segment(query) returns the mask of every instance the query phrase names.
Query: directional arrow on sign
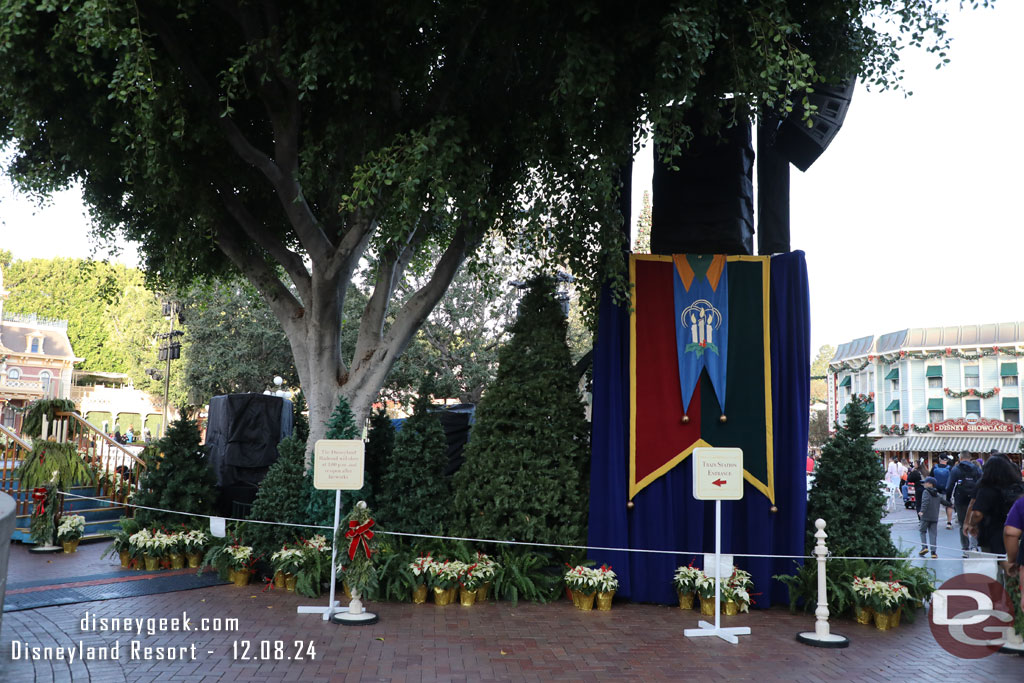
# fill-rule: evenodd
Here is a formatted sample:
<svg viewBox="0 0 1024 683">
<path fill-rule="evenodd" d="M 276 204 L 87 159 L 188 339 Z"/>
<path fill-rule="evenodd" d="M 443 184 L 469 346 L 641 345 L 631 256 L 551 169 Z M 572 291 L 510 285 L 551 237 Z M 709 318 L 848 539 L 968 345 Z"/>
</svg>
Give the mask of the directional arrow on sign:
<svg viewBox="0 0 1024 683">
<path fill-rule="evenodd" d="M 711 483 L 716 486 L 720 487 L 727 483 L 727 480 L 718 479 Z"/>
</svg>

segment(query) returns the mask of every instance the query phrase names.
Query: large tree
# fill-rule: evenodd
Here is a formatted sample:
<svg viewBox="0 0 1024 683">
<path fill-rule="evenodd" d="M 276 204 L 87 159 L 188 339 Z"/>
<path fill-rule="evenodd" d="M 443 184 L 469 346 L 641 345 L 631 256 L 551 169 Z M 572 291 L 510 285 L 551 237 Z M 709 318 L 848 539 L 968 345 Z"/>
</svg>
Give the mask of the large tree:
<svg viewBox="0 0 1024 683">
<path fill-rule="evenodd" d="M 827 344 L 820 347 L 817 355 L 811 364 L 810 372 L 812 379 L 810 385 L 810 396 L 813 401 L 827 401 L 827 390 L 826 379 L 829 362 L 835 356 L 836 348 Z"/>
<path fill-rule="evenodd" d="M 340 393 L 361 420 L 394 364 L 466 260 L 494 232 L 514 236 L 548 263 L 565 262 L 584 285 L 586 301 L 609 272 L 622 282 L 621 255 L 625 240 L 616 201 L 633 144 L 643 128 L 653 129 L 671 155 L 689 137 L 683 116 L 690 108 L 706 109 L 716 127 L 764 108 L 788 113 L 813 83 L 859 73 L 872 83 L 887 83 L 901 43 L 943 42 L 943 6 L 924 0 L 794 3 L 784 0 L 609 3 L 487 3 L 456 1 L 425 3 L 341 3 L 312 0 L 97 0 L 85 2 L 10 0 L 0 8 L 0 142 L 13 143 L 9 172 L 22 190 L 45 195 L 78 179 L 101 237 L 119 233 L 140 242 L 152 276 L 185 281 L 239 271 L 258 289 L 285 330 L 310 407 L 312 444 L 319 437 Z M 358 339 L 348 359 L 338 350 L 347 287 L 362 262 L 373 264 L 367 278 L 373 289 L 359 317 Z M 389 311 L 396 285 L 409 268 L 429 273 L 424 285 L 395 310 Z M 440 250 L 435 262 L 422 259 L 428 248 Z"/>
</svg>

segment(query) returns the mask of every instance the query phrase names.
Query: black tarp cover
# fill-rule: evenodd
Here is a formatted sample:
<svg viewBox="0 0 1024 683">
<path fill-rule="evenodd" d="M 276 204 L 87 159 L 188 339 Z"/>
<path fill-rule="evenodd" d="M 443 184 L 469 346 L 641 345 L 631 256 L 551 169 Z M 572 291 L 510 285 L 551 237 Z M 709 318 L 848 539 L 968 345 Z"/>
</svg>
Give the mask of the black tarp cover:
<svg viewBox="0 0 1024 683">
<path fill-rule="evenodd" d="M 231 394 L 213 397 L 210 402 L 206 444 L 209 448 L 209 456 L 219 487 L 228 488 L 240 485 L 257 486 L 278 456 L 277 443 L 292 433 L 292 402 L 280 397 L 262 394 Z"/>
</svg>

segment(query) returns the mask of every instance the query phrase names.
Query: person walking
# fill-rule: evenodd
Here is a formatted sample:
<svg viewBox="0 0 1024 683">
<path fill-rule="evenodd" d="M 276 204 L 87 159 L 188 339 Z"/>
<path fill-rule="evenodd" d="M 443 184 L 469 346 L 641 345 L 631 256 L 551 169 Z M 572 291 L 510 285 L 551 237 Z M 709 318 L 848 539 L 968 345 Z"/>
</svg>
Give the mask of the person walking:
<svg viewBox="0 0 1024 683">
<path fill-rule="evenodd" d="M 960 461 L 951 471 L 945 493 L 947 500 L 951 501 L 955 510 L 963 556 L 968 558 L 968 552 L 976 546 L 976 540 L 965 533 L 966 515 L 969 503 L 975 496 L 978 482 L 981 477 L 981 471 L 970 459 L 967 453 L 963 453 Z"/>
<path fill-rule="evenodd" d="M 939 463 L 931 470 L 931 476 L 937 480 L 936 488 L 943 495 L 948 485 L 950 474 L 950 469 L 948 465 L 948 455 L 944 453 L 939 456 Z M 952 529 L 952 522 L 953 510 L 952 505 L 945 505 L 946 519 L 946 529 Z"/>
<path fill-rule="evenodd" d="M 914 487 L 915 502 L 915 510 L 920 513 L 921 509 L 923 482 L 928 475 L 927 464 L 922 460 L 914 470 L 908 474 L 908 486 L 911 485 Z"/>
<path fill-rule="evenodd" d="M 1015 502 L 1008 513 L 1003 532 L 1003 540 L 1007 558 L 1005 568 L 1006 573 L 1011 576 L 1019 574 L 1019 565 L 1024 559 L 1021 555 L 1021 539 L 1024 532 L 1024 497 L 1020 497 Z"/>
<path fill-rule="evenodd" d="M 940 505 L 940 494 L 936 487 L 936 478 L 929 476 L 924 479 L 922 499 L 918 514 L 920 521 L 920 534 L 922 547 L 918 555 L 924 557 L 928 552 L 930 544 L 931 558 L 937 558 L 937 529 Z"/>
<path fill-rule="evenodd" d="M 970 506 L 966 531 L 978 535 L 979 548 L 986 553 L 1004 554 L 1005 550 L 1003 543 L 1003 528 L 1008 513 L 1017 497 L 1024 494 L 1024 485 L 1021 474 L 1015 466 L 1005 455 L 993 454 L 984 465 L 982 476 L 978 483 L 975 499 Z"/>
</svg>

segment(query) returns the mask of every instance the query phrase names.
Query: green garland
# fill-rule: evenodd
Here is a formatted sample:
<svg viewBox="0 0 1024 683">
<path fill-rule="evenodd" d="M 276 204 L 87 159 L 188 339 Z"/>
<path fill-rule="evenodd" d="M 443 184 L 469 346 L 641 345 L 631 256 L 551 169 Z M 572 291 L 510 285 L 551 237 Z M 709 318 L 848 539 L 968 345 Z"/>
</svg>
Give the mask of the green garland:
<svg viewBox="0 0 1024 683">
<path fill-rule="evenodd" d="M 372 522 L 370 510 L 362 500 L 354 505 L 352 510 L 341 522 L 336 532 L 336 539 L 339 576 L 343 577 L 352 591 L 362 597 L 370 596 L 377 589 L 378 577 L 374 567 L 374 556 L 379 553 L 378 544 L 379 530 L 375 529 L 358 541 L 353 556 L 349 558 L 349 549 L 354 539 L 345 536 L 351 527 L 350 522 L 355 522 L 358 528 Z"/>
<path fill-rule="evenodd" d="M 1006 349 L 998 346 L 994 346 L 976 353 L 967 353 L 948 347 L 942 351 L 932 352 L 914 352 L 900 351 L 896 353 L 884 354 L 879 356 L 869 355 L 863 365 L 855 366 L 852 361 L 843 361 L 829 366 L 836 372 L 843 370 L 851 370 L 858 372 L 877 359 L 887 366 L 906 359 L 915 360 L 926 360 L 940 358 L 955 358 L 972 361 L 985 357 L 989 357 L 1003 355 L 1016 358 L 1024 357 L 1024 350 Z"/>
<path fill-rule="evenodd" d="M 73 486 L 94 483 L 94 472 L 84 461 L 72 443 L 60 443 L 45 441 L 36 441 L 33 445 L 32 451 L 27 455 L 18 469 L 19 480 L 22 491 L 44 486 L 52 481 L 57 488 L 66 491 Z M 58 473 L 54 482 L 54 472 Z"/>
<path fill-rule="evenodd" d="M 985 399 L 990 398 L 1000 393 L 1000 387 L 995 387 L 988 391 L 983 391 L 971 388 L 963 391 L 955 391 L 947 387 L 944 390 L 946 396 L 953 398 L 973 397 Z"/>
<path fill-rule="evenodd" d="M 56 412 L 74 412 L 76 408 L 74 402 L 68 399 L 39 399 L 28 406 L 21 428 L 22 434 L 29 437 L 36 438 L 41 437 L 42 427 L 42 417 L 46 416 L 48 423 L 52 425 Z"/>
</svg>

